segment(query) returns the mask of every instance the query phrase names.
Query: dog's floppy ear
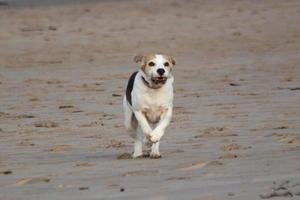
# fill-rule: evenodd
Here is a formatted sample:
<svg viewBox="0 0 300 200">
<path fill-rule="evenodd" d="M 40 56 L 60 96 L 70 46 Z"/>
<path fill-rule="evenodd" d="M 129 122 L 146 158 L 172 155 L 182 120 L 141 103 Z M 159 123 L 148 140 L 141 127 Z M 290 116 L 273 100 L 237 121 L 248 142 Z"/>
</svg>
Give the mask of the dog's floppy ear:
<svg viewBox="0 0 300 200">
<path fill-rule="evenodd" d="M 175 61 L 174 57 L 170 56 L 171 63 L 174 65 L 176 64 L 176 59 Z"/>
<path fill-rule="evenodd" d="M 133 60 L 134 60 L 134 62 L 138 63 L 142 62 L 144 56 L 140 55 L 136 55 Z"/>
<path fill-rule="evenodd" d="M 171 55 L 171 60 L 173 65 L 177 64 L 176 63 L 175 57 L 174 59 Z"/>
</svg>

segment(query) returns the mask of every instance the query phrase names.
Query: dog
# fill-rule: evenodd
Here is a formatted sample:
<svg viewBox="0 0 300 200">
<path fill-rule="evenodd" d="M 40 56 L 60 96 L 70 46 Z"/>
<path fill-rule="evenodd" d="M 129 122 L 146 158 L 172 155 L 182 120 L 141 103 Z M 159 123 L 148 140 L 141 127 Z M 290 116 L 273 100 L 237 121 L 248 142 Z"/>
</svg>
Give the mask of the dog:
<svg viewBox="0 0 300 200">
<path fill-rule="evenodd" d="M 127 130 L 134 139 L 134 151 L 132 155 L 133 158 L 143 157 L 143 142 L 151 146 L 150 158 L 161 158 L 161 155 L 159 151 L 159 144 L 161 139 L 164 134 L 167 127 L 171 121 L 173 109 L 173 97 L 174 99 L 173 86 L 174 78 L 171 72 L 175 63 L 174 57 L 162 54 L 150 54 L 148 55 L 139 55 L 134 57 L 134 61 L 140 64 L 140 69 L 132 74 L 129 79 L 126 90 L 126 94 L 123 99 L 124 119 L 125 117 L 124 123 Z"/>
</svg>

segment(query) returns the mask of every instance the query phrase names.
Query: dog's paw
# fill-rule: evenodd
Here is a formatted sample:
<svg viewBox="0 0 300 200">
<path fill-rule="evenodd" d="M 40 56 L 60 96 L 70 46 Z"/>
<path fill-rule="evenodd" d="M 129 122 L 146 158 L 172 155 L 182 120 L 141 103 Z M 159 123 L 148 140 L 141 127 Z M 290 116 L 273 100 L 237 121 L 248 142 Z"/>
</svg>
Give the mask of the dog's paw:
<svg viewBox="0 0 300 200">
<path fill-rule="evenodd" d="M 153 134 L 152 136 L 151 134 L 150 140 L 153 144 L 154 143 L 158 142 L 161 138 L 162 137 L 158 134 Z"/>
<path fill-rule="evenodd" d="M 133 159 L 140 158 L 144 157 L 143 156 L 143 153 L 133 153 L 132 156 Z"/>
<path fill-rule="evenodd" d="M 150 158 L 153 159 L 159 159 L 163 157 L 159 154 L 150 152 L 152 153 L 150 153 Z"/>
<path fill-rule="evenodd" d="M 152 143 L 154 143 L 159 142 L 164 133 L 163 131 L 159 129 L 155 129 L 155 131 L 154 129 L 152 133 L 151 131 L 150 137 L 151 138 L 149 138 Z"/>
<path fill-rule="evenodd" d="M 147 146 L 151 146 L 154 142 L 155 143 L 159 142 L 161 138 L 161 134 L 155 133 L 151 134 L 147 134 L 147 135 L 145 134 L 144 142 Z"/>
</svg>

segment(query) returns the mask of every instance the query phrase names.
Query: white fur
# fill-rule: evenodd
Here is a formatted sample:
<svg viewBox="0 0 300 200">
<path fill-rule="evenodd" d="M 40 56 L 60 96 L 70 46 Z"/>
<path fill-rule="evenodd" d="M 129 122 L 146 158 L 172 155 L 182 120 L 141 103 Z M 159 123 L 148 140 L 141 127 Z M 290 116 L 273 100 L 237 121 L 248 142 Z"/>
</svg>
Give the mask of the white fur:
<svg viewBox="0 0 300 200">
<path fill-rule="evenodd" d="M 171 75 L 169 71 L 170 70 L 167 70 L 165 66 L 164 65 L 164 64 L 166 61 L 162 55 L 161 54 L 157 54 L 159 55 L 156 55 L 154 59 L 151 61 L 154 61 L 156 65 L 153 67 L 151 67 L 150 75 L 151 77 L 158 76 L 157 71 L 157 69 L 161 68 L 165 69 L 166 72 L 165 72 L 164 76 L 169 77 Z"/>
<path fill-rule="evenodd" d="M 171 121 L 173 105 L 173 83 L 174 79 L 170 72 L 170 69 L 166 70 L 165 75 L 168 78 L 166 82 L 161 88 L 155 89 L 150 88 L 146 85 L 142 79 L 143 76 L 149 83 L 152 77 L 158 76 L 157 69 L 161 68 L 165 68 L 164 64 L 166 61 L 162 55 L 156 55 L 153 61 L 157 64 L 150 69 L 148 74 L 144 74 L 144 70 L 139 70 L 135 78 L 133 89 L 131 94 L 132 98 L 132 105 L 129 104 L 126 99 L 126 96 L 124 96 L 123 103 L 125 119 L 125 128 L 129 131 L 131 136 L 135 138 L 134 152 L 132 156 L 137 157 L 142 155 L 142 148 L 143 140 L 152 143 L 151 151 L 150 156 L 154 158 L 160 157 L 159 148 L 159 142 L 165 132 L 165 130 Z M 132 124 L 132 115 L 133 113 L 138 123 L 138 128 L 135 129 Z"/>
</svg>

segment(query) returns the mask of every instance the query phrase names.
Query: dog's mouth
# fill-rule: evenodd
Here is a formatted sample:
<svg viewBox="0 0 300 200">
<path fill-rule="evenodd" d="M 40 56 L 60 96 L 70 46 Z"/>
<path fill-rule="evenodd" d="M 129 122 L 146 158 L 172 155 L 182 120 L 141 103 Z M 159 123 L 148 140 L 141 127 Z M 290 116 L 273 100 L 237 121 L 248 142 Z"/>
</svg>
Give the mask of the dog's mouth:
<svg viewBox="0 0 300 200">
<path fill-rule="evenodd" d="M 151 80 L 154 84 L 159 85 L 165 84 L 167 80 L 167 77 L 152 77 Z"/>
</svg>

